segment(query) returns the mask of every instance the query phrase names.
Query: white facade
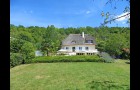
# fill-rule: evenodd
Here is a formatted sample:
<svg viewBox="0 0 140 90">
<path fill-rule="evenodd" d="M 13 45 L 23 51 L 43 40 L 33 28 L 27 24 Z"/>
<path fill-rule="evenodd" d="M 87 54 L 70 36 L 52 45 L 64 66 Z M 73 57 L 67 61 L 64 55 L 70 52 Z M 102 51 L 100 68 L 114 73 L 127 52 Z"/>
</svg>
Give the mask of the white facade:
<svg viewBox="0 0 140 90">
<path fill-rule="evenodd" d="M 98 52 L 96 48 L 95 50 L 95 45 L 64 45 L 66 46 L 62 46 L 62 48 L 58 51 L 62 51 L 65 52 L 69 55 L 76 55 L 78 53 L 86 53 L 84 54 L 89 53 L 93 53 L 97 54 Z"/>
<path fill-rule="evenodd" d="M 38 50 L 36 51 L 35 52 L 35 56 L 43 56 L 42 52 Z"/>
<path fill-rule="evenodd" d="M 73 52 L 73 49 L 71 48 L 75 47 L 75 52 L 83 52 L 81 51 L 86 52 L 96 52 L 97 50 L 96 48 L 95 50 L 95 45 L 70 45 L 66 46 L 62 46 L 62 49 L 68 51 L 69 52 Z M 88 49 L 85 48 L 88 47 Z"/>
</svg>

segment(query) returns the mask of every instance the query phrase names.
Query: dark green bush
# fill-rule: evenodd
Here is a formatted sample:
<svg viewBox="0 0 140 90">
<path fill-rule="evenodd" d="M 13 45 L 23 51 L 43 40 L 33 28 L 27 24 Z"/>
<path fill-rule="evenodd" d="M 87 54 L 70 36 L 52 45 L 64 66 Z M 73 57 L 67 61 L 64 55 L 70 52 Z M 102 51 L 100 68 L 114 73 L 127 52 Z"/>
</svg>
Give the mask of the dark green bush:
<svg viewBox="0 0 140 90">
<path fill-rule="evenodd" d="M 22 64 L 23 59 L 21 55 L 22 54 L 16 53 L 10 53 L 10 67 L 12 67 Z"/>
<path fill-rule="evenodd" d="M 30 63 L 31 63 L 31 60 L 36 57 L 35 56 L 34 52 L 30 52 L 32 53 L 24 54 L 24 63 L 27 63 L 25 64 Z"/>
<path fill-rule="evenodd" d="M 98 55 L 105 61 L 103 62 L 110 63 L 114 62 L 114 60 L 109 54 L 105 52 L 102 52 Z"/>
<path fill-rule="evenodd" d="M 103 62 L 103 59 L 96 55 L 90 56 L 83 56 L 85 55 L 81 56 L 75 55 L 77 56 L 43 56 L 37 57 L 33 59 L 32 60 L 33 63 L 40 63 L 53 62 Z"/>
</svg>

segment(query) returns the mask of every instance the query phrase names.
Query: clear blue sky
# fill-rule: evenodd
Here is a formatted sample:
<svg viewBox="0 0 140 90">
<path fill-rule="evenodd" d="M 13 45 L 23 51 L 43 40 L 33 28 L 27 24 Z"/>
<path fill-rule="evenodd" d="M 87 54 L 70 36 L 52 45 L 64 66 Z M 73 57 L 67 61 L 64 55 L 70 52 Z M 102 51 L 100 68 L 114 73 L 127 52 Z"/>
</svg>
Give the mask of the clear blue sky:
<svg viewBox="0 0 140 90">
<path fill-rule="evenodd" d="M 62 27 L 83 27 L 88 26 L 97 27 L 101 25 L 99 24 L 103 22 L 103 18 L 101 16 L 101 12 L 103 11 L 107 12 L 108 11 L 116 15 L 112 17 L 120 16 L 119 15 L 123 14 L 124 7 L 129 4 L 127 3 L 129 2 L 116 2 L 117 10 L 113 9 L 110 4 L 106 5 L 104 4 L 108 1 L 106 0 L 10 0 L 10 24 L 28 26 L 42 26 L 46 27 L 49 25 L 54 25 L 54 26 L 59 28 Z M 127 19 L 123 18 L 119 20 L 116 20 L 116 23 L 108 24 L 108 26 L 117 26 L 117 24 L 122 27 L 123 26 L 125 27 L 129 25 L 127 23 L 126 25 L 126 20 Z M 115 5 L 115 3 L 112 4 Z"/>
</svg>

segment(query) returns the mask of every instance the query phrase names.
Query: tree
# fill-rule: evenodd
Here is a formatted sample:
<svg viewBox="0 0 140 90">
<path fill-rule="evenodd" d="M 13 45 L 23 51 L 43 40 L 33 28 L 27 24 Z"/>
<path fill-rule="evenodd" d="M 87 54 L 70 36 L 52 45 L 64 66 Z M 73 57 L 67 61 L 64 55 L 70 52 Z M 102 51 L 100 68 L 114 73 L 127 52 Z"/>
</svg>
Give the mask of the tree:
<svg viewBox="0 0 140 90">
<path fill-rule="evenodd" d="M 17 36 L 16 38 L 28 41 L 29 42 L 34 43 L 35 42 L 33 36 L 32 38 L 32 34 L 28 32 L 24 31 L 20 31 L 20 32 Z"/>
<path fill-rule="evenodd" d="M 22 45 L 26 42 L 25 41 L 11 37 L 10 42 L 10 52 L 15 53 L 20 53 Z"/>
<path fill-rule="evenodd" d="M 32 60 L 31 59 L 35 57 L 35 48 L 33 44 L 29 42 L 26 42 L 26 44 L 25 42 L 21 48 L 21 54 L 22 54 L 24 59 L 23 60 L 23 65 L 24 63 L 28 63 Z"/>
<path fill-rule="evenodd" d="M 10 67 L 14 67 L 14 66 L 22 64 L 23 58 L 21 54 L 19 53 L 11 53 L 10 51 Z"/>
<path fill-rule="evenodd" d="M 122 54 L 122 49 L 126 47 L 126 40 L 127 42 L 126 38 L 122 35 L 118 34 L 111 34 L 111 36 L 106 42 L 105 49 L 110 55 L 114 56 L 118 56 Z M 119 38 L 118 39 L 118 37 L 119 37 Z"/>
<path fill-rule="evenodd" d="M 52 54 L 53 54 L 57 51 L 60 46 L 61 38 L 61 34 L 60 36 L 59 30 L 52 25 L 50 26 L 48 26 L 46 31 L 45 32 L 44 36 L 43 37 L 44 39 L 41 45 L 42 45 L 41 48 L 41 49 L 44 53 L 45 55 L 47 51 L 47 55 Z"/>
</svg>

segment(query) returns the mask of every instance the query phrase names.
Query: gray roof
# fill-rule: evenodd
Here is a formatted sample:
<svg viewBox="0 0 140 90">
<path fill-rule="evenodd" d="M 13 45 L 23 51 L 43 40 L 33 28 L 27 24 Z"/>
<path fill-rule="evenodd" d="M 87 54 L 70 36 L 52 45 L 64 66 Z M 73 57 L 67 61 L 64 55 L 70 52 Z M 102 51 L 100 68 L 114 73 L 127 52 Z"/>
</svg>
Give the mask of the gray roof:
<svg viewBox="0 0 140 90">
<path fill-rule="evenodd" d="M 62 45 L 81 45 L 90 44 L 88 43 L 85 43 L 86 40 L 93 40 L 93 43 L 90 43 L 92 45 L 93 44 L 97 45 L 96 44 L 96 40 L 95 42 L 94 36 L 93 38 L 92 36 L 88 34 L 84 34 L 84 38 L 83 39 L 82 34 L 70 34 L 69 36 L 62 41 Z"/>
</svg>

